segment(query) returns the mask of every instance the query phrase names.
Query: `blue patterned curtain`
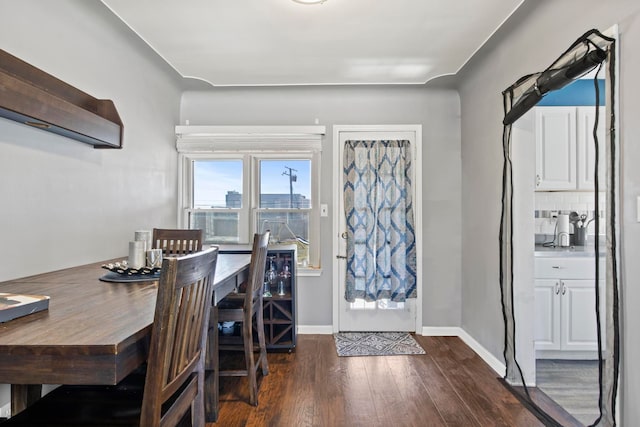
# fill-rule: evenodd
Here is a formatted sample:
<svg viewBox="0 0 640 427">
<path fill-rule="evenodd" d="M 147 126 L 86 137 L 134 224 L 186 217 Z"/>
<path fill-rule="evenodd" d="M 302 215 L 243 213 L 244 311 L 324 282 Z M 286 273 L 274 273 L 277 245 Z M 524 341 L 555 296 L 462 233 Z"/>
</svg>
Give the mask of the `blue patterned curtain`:
<svg viewBox="0 0 640 427">
<path fill-rule="evenodd" d="M 397 302 L 416 297 L 416 261 L 412 193 L 412 166 L 410 142 L 405 140 L 361 141 L 345 141 L 344 158 L 344 190 L 347 233 L 346 300 L 352 303 L 356 298 L 371 301 L 387 299 Z"/>
</svg>

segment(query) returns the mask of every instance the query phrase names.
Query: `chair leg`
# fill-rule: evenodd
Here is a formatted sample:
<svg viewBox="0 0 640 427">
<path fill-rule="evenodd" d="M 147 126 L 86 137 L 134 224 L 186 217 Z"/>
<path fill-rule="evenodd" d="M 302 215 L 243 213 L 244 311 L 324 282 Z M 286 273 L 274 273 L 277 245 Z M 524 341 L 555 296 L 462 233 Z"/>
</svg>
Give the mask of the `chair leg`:
<svg viewBox="0 0 640 427">
<path fill-rule="evenodd" d="M 265 334 L 263 316 L 260 309 L 256 315 L 257 323 L 257 332 L 260 351 L 260 359 L 262 370 L 263 376 L 268 375 L 269 371 L 267 358 Z"/>
<path fill-rule="evenodd" d="M 252 321 L 245 321 L 243 324 L 243 339 L 247 373 L 249 385 L 250 397 L 250 404 L 254 406 L 258 406 L 257 389 L 257 381 L 255 367 L 255 361 L 253 351 Z"/>
<path fill-rule="evenodd" d="M 207 356 L 205 375 L 205 389 L 209 392 L 205 392 L 205 418 L 207 422 L 216 422 L 218 417 L 219 405 L 218 401 L 219 385 L 219 362 L 218 339 L 218 331 L 217 327 L 218 317 L 218 308 L 214 307 L 211 312 L 210 324 L 215 326 L 209 329 L 207 351 L 206 358 Z"/>
</svg>

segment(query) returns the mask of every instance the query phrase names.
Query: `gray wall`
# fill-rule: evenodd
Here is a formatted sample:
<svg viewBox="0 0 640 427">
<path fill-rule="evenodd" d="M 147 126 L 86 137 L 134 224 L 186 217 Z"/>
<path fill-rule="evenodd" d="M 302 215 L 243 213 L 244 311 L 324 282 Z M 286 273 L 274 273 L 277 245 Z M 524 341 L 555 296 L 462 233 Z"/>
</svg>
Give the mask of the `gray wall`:
<svg viewBox="0 0 640 427">
<path fill-rule="evenodd" d="M 332 163 L 334 141 L 332 125 L 343 124 L 423 124 L 423 158 L 421 164 L 423 175 L 422 191 L 424 216 L 423 243 L 424 286 L 423 291 L 423 326 L 460 326 L 460 164 L 459 99 L 455 91 L 402 86 L 390 87 L 373 87 L 344 87 L 224 88 L 207 91 L 184 92 L 181 111 L 181 123 L 188 119 L 191 125 L 312 125 L 316 117 L 328 129 L 323 142 L 322 163 L 321 203 L 327 203 L 333 210 Z M 303 325 L 327 326 L 332 324 L 332 241 L 326 237 L 321 246 L 322 277 L 301 277 L 299 291 L 298 324 Z M 332 230 L 332 213 L 326 218 L 321 218 L 322 230 Z"/>
<path fill-rule="evenodd" d="M 123 255 L 128 252 L 128 243 L 136 229 L 176 224 L 177 163 L 174 126 L 178 121 L 181 90 L 177 74 L 155 55 L 99 2 L 64 0 L 52 2 L 26 0 L 0 3 L 0 48 L 95 97 L 113 100 L 124 124 L 124 148 L 120 150 L 97 150 L 88 145 L 0 118 L 0 236 L 0 281 Z"/>
<path fill-rule="evenodd" d="M 520 77 L 531 72 L 543 70 L 577 38 L 591 28 L 606 29 L 617 23 L 620 30 L 620 136 L 622 155 L 622 269 L 621 312 L 623 325 L 621 394 L 622 426 L 640 425 L 640 367 L 635 361 L 640 360 L 640 340 L 633 326 L 640 324 L 640 289 L 636 284 L 640 269 L 635 254 L 640 253 L 640 225 L 636 221 L 636 201 L 640 188 L 640 146 L 636 143 L 640 130 L 640 101 L 636 95 L 640 92 L 640 60 L 637 53 L 640 48 L 640 5 L 637 0 L 623 1 L 569 0 L 558 1 L 542 0 L 526 5 L 464 69 L 459 77 L 462 118 L 462 327 L 497 357 L 502 355 L 503 335 L 498 278 L 498 234 L 501 186 L 501 125 L 502 113 L 501 92 Z M 479 216 L 475 206 L 484 205 L 483 215 Z M 493 218 L 489 223 L 481 218 Z"/>
</svg>

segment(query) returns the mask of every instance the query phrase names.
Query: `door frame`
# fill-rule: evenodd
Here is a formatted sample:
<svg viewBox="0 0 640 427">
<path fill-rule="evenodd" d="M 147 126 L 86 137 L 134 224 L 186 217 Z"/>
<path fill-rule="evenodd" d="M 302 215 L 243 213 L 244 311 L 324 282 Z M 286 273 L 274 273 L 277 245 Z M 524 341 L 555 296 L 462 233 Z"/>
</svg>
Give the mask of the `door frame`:
<svg viewBox="0 0 640 427">
<path fill-rule="evenodd" d="M 422 155 L 422 125 L 333 125 L 333 159 L 332 168 L 333 212 L 332 241 L 333 285 L 332 314 L 333 332 L 339 332 L 339 298 L 341 297 L 339 289 L 339 269 L 335 261 L 339 253 L 339 242 L 340 236 L 339 223 L 341 212 L 339 212 L 340 198 L 344 197 L 341 187 L 342 171 L 338 169 L 341 151 L 339 145 L 340 133 L 347 132 L 414 132 L 416 144 L 415 150 L 416 158 L 414 159 L 415 185 L 414 211 L 416 254 L 416 286 L 417 290 L 415 324 L 415 334 L 422 334 L 422 310 L 423 306 L 422 287 L 423 272 L 422 263 L 422 215 L 422 206 L 423 202 L 422 195 L 422 166 L 423 162 Z"/>
</svg>

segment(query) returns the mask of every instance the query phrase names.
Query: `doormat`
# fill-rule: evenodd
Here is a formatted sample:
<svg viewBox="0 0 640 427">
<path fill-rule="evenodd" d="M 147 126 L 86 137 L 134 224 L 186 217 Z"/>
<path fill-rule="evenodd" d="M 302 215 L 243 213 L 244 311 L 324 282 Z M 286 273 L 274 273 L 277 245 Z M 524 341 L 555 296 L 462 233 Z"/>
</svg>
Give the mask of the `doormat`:
<svg viewBox="0 0 640 427">
<path fill-rule="evenodd" d="M 401 332 L 347 332 L 334 334 L 338 356 L 374 356 L 426 354 L 424 350 L 409 333 Z"/>
</svg>

